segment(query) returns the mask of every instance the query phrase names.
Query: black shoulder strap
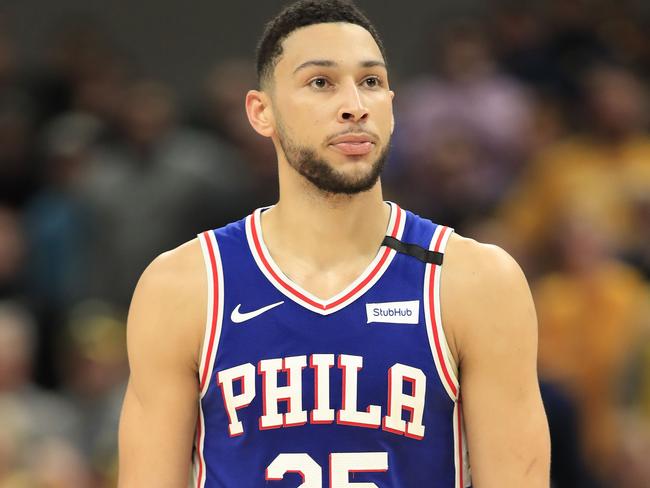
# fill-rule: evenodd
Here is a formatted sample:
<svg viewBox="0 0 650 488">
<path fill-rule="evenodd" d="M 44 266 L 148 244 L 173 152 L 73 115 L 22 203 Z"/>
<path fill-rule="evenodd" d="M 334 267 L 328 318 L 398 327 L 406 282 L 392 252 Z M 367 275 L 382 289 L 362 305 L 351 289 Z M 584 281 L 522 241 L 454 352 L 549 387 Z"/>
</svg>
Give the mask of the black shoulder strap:
<svg viewBox="0 0 650 488">
<path fill-rule="evenodd" d="M 405 243 L 393 237 L 386 236 L 381 244 L 395 250 L 398 252 L 409 255 L 425 263 L 440 265 L 443 263 L 443 253 L 435 251 L 431 251 L 415 244 Z"/>
</svg>

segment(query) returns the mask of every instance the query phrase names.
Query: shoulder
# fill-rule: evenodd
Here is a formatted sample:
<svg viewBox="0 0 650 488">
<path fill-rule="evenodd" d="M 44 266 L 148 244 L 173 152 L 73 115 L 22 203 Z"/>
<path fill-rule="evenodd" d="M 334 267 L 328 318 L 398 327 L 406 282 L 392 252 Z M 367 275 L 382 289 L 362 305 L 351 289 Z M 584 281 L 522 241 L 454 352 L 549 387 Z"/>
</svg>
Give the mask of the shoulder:
<svg viewBox="0 0 650 488">
<path fill-rule="evenodd" d="M 467 291 L 476 291 L 476 287 L 480 288 L 484 286 L 497 284 L 509 279 L 523 278 L 523 272 L 515 260 L 504 250 L 496 245 L 481 243 L 473 239 L 464 237 L 454 233 L 450 237 L 445 253 L 444 266 L 448 272 L 446 276 L 448 281 L 460 279 Z"/>
<path fill-rule="evenodd" d="M 485 244 L 453 234 L 448 243 L 442 268 L 441 281 L 441 307 L 446 331 L 450 340 L 450 346 L 457 360 L 461 363 L 465 355 L 478 346 L 481 347 L 495 338 L 517 338 L 523 335 L 536 337 L 537 325 L 534 307 L 529 287 L 523 272 L 517 263 L 507 252 L 495 245 Z"/>
<path fill-rule="evenodd" d="M 207 305 L 207 279 L 200 241 L 196 238 L 155 258 L 144 271 L 140 278 L 133 296 L 128 318 L 127 337 L 130 349 L 139 345 L 145 350 L 152 346 L 160 347 L 162 353 L 171 355 L 195 368 L 198 359 L 205 320 L 205 309 Z"/>
<path fill-rule="evenodd" d="M 182 292 L 189 285 L 195 284 L 204 273 L 204 264 L 199 238 L 195 238 L 174 249 L 165 252 L 156 257 L 147 267 L 139 280 L 138 287 L 152 288 L 162 292 Z"/>
</svg>

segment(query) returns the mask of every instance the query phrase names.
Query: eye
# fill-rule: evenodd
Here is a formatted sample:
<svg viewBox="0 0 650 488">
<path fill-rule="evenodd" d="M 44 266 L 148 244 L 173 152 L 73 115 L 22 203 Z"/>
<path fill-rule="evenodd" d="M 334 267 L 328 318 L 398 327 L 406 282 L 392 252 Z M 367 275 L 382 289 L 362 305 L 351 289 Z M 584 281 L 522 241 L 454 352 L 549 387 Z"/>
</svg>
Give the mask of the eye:
<svg viewBox="0 0 650 488">
<path fill-rule="evenodd" d="M 310 86 L 316 89 L 321 90 L 329 87 L 330 83 L 326 78 L 322 77 L 318 77 L 313 79 L 309 82 Z"/>
<path fill-rule="evenodd" d="M 376 76 L 372 76 L 363 80 L 362 84 L 363 83 L 369 88 L 376 88 L 382 86 L 382 82 L 380 78 Z"/>
</svg>

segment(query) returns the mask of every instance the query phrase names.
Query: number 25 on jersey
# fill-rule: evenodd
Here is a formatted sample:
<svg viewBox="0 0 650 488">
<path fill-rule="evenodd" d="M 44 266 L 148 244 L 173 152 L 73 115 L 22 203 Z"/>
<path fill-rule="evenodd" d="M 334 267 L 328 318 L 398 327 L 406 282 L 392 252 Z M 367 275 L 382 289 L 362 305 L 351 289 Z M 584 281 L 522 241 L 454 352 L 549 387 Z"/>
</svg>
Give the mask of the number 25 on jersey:
<svg viewBox="0 0 650 488">
<path fill-rule="evenodd" d="M 330 453 L 330 488 L 379 488 L 373 483 L 350 483 L 348 474 L 359 472 L 385 472 L 388 468 L 388 452 L 365 452 L 361 453 Z M 281 480 L 286 473 L 297 473 L 301 475 L 303 482 L 296 488 L 322 488 L 322 469 L 307 453 L 282 453 L 277 456 L 267 468 L 265 475 L 266 480 Z"/>
</svg>

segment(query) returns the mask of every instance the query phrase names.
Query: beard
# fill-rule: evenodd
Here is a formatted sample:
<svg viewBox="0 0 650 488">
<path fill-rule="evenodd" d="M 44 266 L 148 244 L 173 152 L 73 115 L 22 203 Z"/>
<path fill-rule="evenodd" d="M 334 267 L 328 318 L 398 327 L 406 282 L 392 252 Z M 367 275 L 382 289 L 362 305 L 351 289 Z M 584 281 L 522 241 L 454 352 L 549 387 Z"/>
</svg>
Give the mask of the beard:
<svg viewBox="0 0 650 488">
<path fill-rule="evenodd" d="M 289 165 L 317 188 L 323 192 L 334 195 L 340 194 L 347 195 L 353 195 L 370 190 L 377 182 L 382 172 L 389 150 L 389 143 L 383 148 L 376 160 L 372 162 L 370 169 L 362 174 L 351 175 L 337 170 L 323 157 L 319 157 L 315 149 L 297 144 L 289 137 L 283 127 L 278 127 L 278 138 Z"/>
</svg>

